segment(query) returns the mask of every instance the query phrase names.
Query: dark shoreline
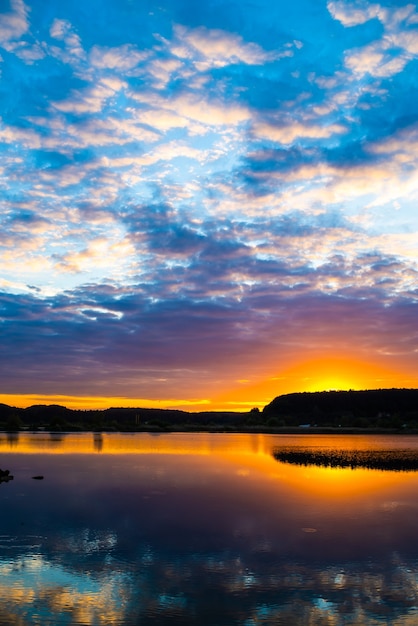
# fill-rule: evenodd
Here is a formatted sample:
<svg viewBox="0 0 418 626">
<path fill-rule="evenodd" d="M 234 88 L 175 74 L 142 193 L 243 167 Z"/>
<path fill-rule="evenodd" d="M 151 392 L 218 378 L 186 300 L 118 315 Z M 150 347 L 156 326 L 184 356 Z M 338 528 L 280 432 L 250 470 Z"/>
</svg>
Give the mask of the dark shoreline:
<svg viewBox="0 0 418 626">
<path fill-rule="evenodd" d="M 171 428 L 154 426 L 149 428 L 135 429 L 88 429 L 70 428 L 65 430 L 42 428 L 35 429 L 25 428 L 25 427 L 18 430 L 12 430 L 0 429 L 0 434 L 9 435 L 30 434 L 65 435 L 84 434 L 88 433 L 95 434 L 174 434 L 178 433 L 193 434 L 203 433 L 226 434 L 269 434 L 306 436 L 313 435 L 384 435 L 407 436 L 418 436 L 418 429 L 395 429 L 351 428 L 315 427 L 303 428 L 297 427 L 293 428 L 283 427 L 285 428 L 253 427 L 241 428 L 221 427 L 205 428 L 197 426 L 187 427 L 179 427 Z"/>
<path fill-rule="evenodd" d="M 72 409 L 59 405 L 34 405 L 24 408 L 14 407 L 0 403 L 0 431 L 13 432 L 24 430 L 60 432 L 235 432 L 251 433 L 298 434 L 418 434 L 418 389 L 377 389 L 361 391 L 340 391 L 295 393 L 278 396 L 261 410 L 257 406 L 248 411 L 192 411 L 139 407 L 112 407 L 105 409 Z"/>
</svg>

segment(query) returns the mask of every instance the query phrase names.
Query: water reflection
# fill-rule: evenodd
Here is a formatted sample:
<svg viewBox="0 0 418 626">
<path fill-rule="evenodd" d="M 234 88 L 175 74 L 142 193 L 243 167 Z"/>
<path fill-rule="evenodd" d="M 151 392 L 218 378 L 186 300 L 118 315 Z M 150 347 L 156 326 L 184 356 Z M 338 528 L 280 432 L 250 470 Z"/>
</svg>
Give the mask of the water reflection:
<svg viewBox="0 0 418 626">
<path fill-rule="evenodd" d="M 102 433 L 94 433 L 93 437 L 94 443 L 94 447 L 97 452 L 101 452 L 103 449 L 103 437 Z"/>
<path fill-rule="evenodd" d="M 7 432 L 5 436 L 9 447 L 11 448 L 16 447 L 19 441 L 19 432 Z"/>
<path fill-rule="evenodd" d="M 273 457 L 277 460 L 286 463 L 305 466 L 314 465 L 322 467 L 339 468 L 349 467 L 352 469 L 359 468 L 376 469 L 386 471 L 418 471 L 418 450 L 412 449 L 378 450 L 351 450 L 330 449 L 278 448 L 273 451 Z"/>
<path fill-rule="evenodd" d="M 336 449 L 336 439 L 238 435 L 203 435 L 119 436 L 67 435 L 59 441 L 47 435 L 21 434 L 18 445 L 11 447 L 6 437 L 0 438 L 0 453 L 16 479 L 0 488 L 0 625 L 163 625 L 239 626 L 272 625 L 408 625 L 417 624 L 418 542 L 416 531 L 418 474 L 343 468 L 338 469 L 282 463 L 272 456 L 277 448 L 313 450 Z M 417 440 L 357 439 L 353 442 L 340 438 L 340 448 L 361 450 L 418 449 Z M 45 481 L 31 481 L 33 474 L 45 474 Z"/>
</svg>

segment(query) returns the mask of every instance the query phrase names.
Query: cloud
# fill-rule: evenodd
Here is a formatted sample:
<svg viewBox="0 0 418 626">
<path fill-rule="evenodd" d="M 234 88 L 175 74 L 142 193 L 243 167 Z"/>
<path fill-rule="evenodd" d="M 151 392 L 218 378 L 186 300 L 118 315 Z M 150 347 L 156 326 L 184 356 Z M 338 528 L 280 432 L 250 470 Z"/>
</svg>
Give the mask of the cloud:
<svg viewBox="0 0 418 626">
<path fill-rule="evenodd" d="M 33 149 L 41 148 L 42 142 L 38 133 L 31 128 L 23 128 L 8 126 L 0 121 L 0 137 L 4 142 L 9 144 L 14 143 L 18 143 L 24 146 Z"/>
<path fill-rule="evenodd" d="M 64 40 L 69 32 L 71 32 L 72 27 L 69 21 L 55 18 L 50 28 L 50 36 L 55 39 Z"/>
<path fill-rule="evenodd" d="M 82 45 L 80 36 L 74 30 L 73 26 L 68 20 L 55 18 L 52 23 L 49 32 L 51 38 L 64 43 L 64 47 L 60 47 L 56 45 L 48 45 L 48 52 L 53 57 L 59 59 L 62 63 L 67 64 L 79 70 L 85 67 L 87 56 L 85 51 Z"/>
<path fill-rule="evenodd" d="M 192 59 L 199 71 L 205 71 L 213 67 L 219 67 L 239 63 L 250 65 L 256 65 L 277 59 L 277 53 L 267 53 L 257 44 L 244 42 L 241 36 L 235 35 L 222 30 L 203 28 L 190 29 L 177 24 L 174 28 L 175 37 L 179 43 L 171 46 L 172 53 L 179 57 Z"/>
<path fill-rule="evenodd" d="M 381 154 L 392 155 L 400 162 L 415 162 L 418 158 L 418 124 L 413 124 L 401 129 L 390 136 L 371 143 L 367 147 L 368 151 L 375 154 Z"/>
<path fill-rule="evenodd" d="M 151 387 L 158 396 L 157 378 L 168 378 L 185 391 L 191 378 L 216 389 L 216 380 L 246 378 L 245 364 L 260 371 L 275 354 L 284 360 L 323 348 L 347 350 L 358 340 L 359 351 L 404 352 L 413 360 L 414 339 L 408 347 L 406 339 L 416 325 L 416 218 L 418 139 L 413 103 L 418 95 L 413 74 L 417 16 L 413 5 L 382 7 L 377 4 L 328 2 L 328 12 L 316 11 L 318 32 L 311 32 L 310 14 L 296 24 L 279 2 L 273 14 L 232 13 L 222 6 L 205 27 L 195 11 L 188 19 L 176 3 L 164 3 L 144 24 L 152 23 L 152 31 L 127 22 L 125 13 L 113 7 L 114 24 L 104 8 L 98 26 L 64 7 L 56 19 L 38 8 L 31 13 L 31 36 L 26 7 L 15 2 L 2 36 L 9 51 L 3 62 L 0 187 L 5 206 L 0 218 L 3 235 L 0 244 L 6 344 L 5 363 L 27 377 L 22 385 L 48 386 L 43 377 L 63 392 L 109 388 L 109 380 L 122 392 Z"/>
<path fill-rule="evenodd" d="M 86 248 L 69 252 L 63 255 L 55 255 L 56 267 L 58 271 L 77 273 L 83 272 L 87 274 L 92 266 L 96 271 L 104 270 L 109 278 L 111 275 L 115 278 L 123 275 L 125 279 L 130 272 L 129 268 L 134 251 L 133 247 L 125 237 L 116 231 L 111 237 L 105 237 L 91 238 Z"/>
<path fill-rule="evenodd" d="M 251 114 L 247 107 L 236 103 L 225 103 L 218 99 L 209 99 L 205 93 L 189 93 L 185 92 L 175 95 L 171 98 L 164 98 L 151 92 L 131 92 L 130 95 L 134 100 L 150 106 L 151 110 L 155 108 L 178 115 L 182 118 L 196 122 L 205 126 L 233 125 L 245 122 L 250 119 Z"/>
<path fill-rule="evenodd" d="M 3 46 L 9 42 L 17 40 L 25 34 L 29 29 L 29 23 L 28 19 L 29 9 L 22 0 L 10 0 L 11 11 L 7 13 L 2 13 L 0 19 L 0 42 Z"/>
<path fill-rule="evenodd" d="M 361 0 L 357 2 L 352 2 L 334 1 L 328 2 L 327 7 L 330 13 L 334 19 L 340 21 L 344 26 L 349 27 L 357 26 L 375 18 L 381 19 L 385 13 L 381 6 L 377 4 L 370 4 Z"/>
<path fill-rule="evenodd" d="M 156 130 L 163 132 L 171 129 L 180 128 L 185 128 L 190 126 L 190 122 L 184 117 L 174 111 L 166 110 L 159 108 L 153 108 L 155 109 L 139 110 L 136 114 L 140 122 L 149 126 Z"/>
<path fill-rule="evenodd" d="M 185 72 L 184 63 L 178 59 L 174 58 L 166 58 L 160 59 L 156 58 L 149 62 L 146 68 L 146 72 L 155 79 L 155 88 L 160 89 L 166 88 L 168 83 L 173 77 L 177 75 L 181 77 L 183 71 L 183 77 Z"/>
<path fill-rule="evenodd" d="M 391 34 L 390 38 L 390 42 L 394 47 L 396 46 L 404 50 L 411 55 L 415 57 L 418 55 L 418 32 L 415 31 L 409 32 L 405 30 L 401 30 L 400 32 Z"/>
<path fill-rule="evenodd" d="M 101 112 L 107 100 L 115 96 L 119 89 L 115 89 L 113 85 L 104 82 L 100 82 L 96 85 L 82 90 L 74 90 L 69 98 L 65 100 L 57 101 L 51 103 L 54 108 L 65 113 L 72 113 L 80 115 L 88 113 L 97 113 Z M 124 83 L 121 80 L 118 87 L 122 88 Z"/>
<path fill-rule="evenodd" d="M 324 125 L 296 122 L 289 120 L 289 123 L 280 125 L 269 122 L 255 122 L 252 128 L 252 132 L 257 137 L 284 144 L 292 144 L 297 140 L 302 138 L 311 139 L 323 139 L 328 138 L 335 134 L 340 134 L 348 131 L 343 125 L 335 124 Z"/>
<path fill-rule="evenodd" d="M 345 57 L 345 63 L 346 67 L 360 78 L 367 74 L 377 77 L 389 77 L 402 71 L 409 59 L 404 56 L 392 56 L 390 52 L 385 49 L 381 42 L 378 42 L 365 47 L 357 51 L 347 53 Z"/>
<path fill-rule="evenodd" d="M 414 30 L 410 30 L 410 26 L 417 17 L 414 5 L 410 4 L 397 8 L 384 8 L 379 5 L 367 4 L 363 2 L 347 4 L 343 2 L 328 2 L 328 9 L 333 17 L 338 20 L 346 27 L 350 27 L 362 24 L 374 18 L 378 18 L 384 29 L 383 37 L 365 46 L 345 52 L 345 66 L 361 79 L 364 75 L 369 74 L 376 77 L 385 78 L 398 74 L 412 58 L 418 54 L 418 33 Z"/>
<path fill-rule="evenodd" d="M 65 134 L 61 133 L 55 139 L 45 142 L 48 147 L 54 147 L 58 149 L 61 142 L 61 147 L 75 148 L 102 147 L 114 145 L 124 145 L 135 142 L 143 142 L 150 143 L 154 142 L 159 138 L 159 134 L 141 125 L 134 119 L 128 117 L 122 118 L 117 118 L 110 116 L 104 119 L 91 119 L 75 124 L 69 124 L 65 129 Z"/>
<path fill-rule="evenodd" d="M 148 56 L 147 53 L 138 51 L 132 44 L 127 44 L 117 47 L 107 47 L 93 46 L 90 53 L 90 63 L 93 68 L 113 70 L 124 72 L 130 70 L 131 70 L 135 67 Z"/>
<path fill-rule="evenodd" d="M 53 298 L 42 299 L 33 295 L 2 296 L 2 315 L 8 330 L 3 348 L 8 365 L 2 374 L 3 383 L 7 382 L 16 368 L 27 373 L 38 390 L 87 390 L 97 394 L 103 385 L 120 390 L 121 394 L 141 391 L 144 397 L 164 393 L 156 379 L 163 377 L 177 384 L 179 390 L 186 393 L 192 371 L 195 384 L 200 383 L 215 366 L 219 377 L 232 378 L 243 372 L 242 362 L 249 358 L 252 363 L 251 374 L 256 375 L 258 368 L 253 363 L 275 350 L 277 370 L 295 353 L 302 351 L 306 358 L 317 351 L 350 350 L 355 342 L 359 353 L 372 351 L 394 351 L 412 355 L 417 346 L 416 341 L 411 341 L 416 323 L 416 312 L 409 300 L 392 303 L 363 287 L 368 275 L 359 273 L 357 285 L 350 284 L 350 264 L 337 260 L 311 273 L 311 290 L 302 285 L 310 277 L 306 272 L 294 273 L 294 286 L 281 284 L 289 275 L 286 265 L 271 268 L 266 274 L 262 265 L 254 266 L 251 280 L 246 286 L 239 274 L 240 267 L 248 266 L 248 256 L 239 257 L 227 246 L 218 245 L 206 258 L 205 269 L 209 273 L 202 283 L 202 274 L 196 273 L 196 290 L 190 290 L 187 281 L 179 294 L 178 281 L 188 277 L 188 272 L 166 270 L 160 274 L 158 286 L 147 281 L 129 288 L 92 284 Z M 363 270 L 369 268 L 371 277 L 379 264 L 378 278 L 394 271 L 402 273 L 402 268 L 376 256 L 364 259 Z M 227 290 L 228 280 L 235 275 L 239 281 L 230 294 Z M 211 376 L 206 384 L 216 389 L 216 377 Z M 222 281 L 219 271 L 228 269 L 227 280 Z M 263 281 L 254 283 L 256 276 L 264 276 Z M 48 387 L 43 381 L 49 371 Z M 158 357 L 163 352 L 164 364 Z M 30 332 L 31 342 L 26 340 Z"/>
<path fill-rule="evenodd" d="M 51 114 L 49 118 L 41 117 L 31 117 L 30 120 L 35 128 L 23 129 L 7 126 L 0 127 L 0 135 L 6 142 L 17 142 L 31 149 L 41 148 L 47 151 L 56 151 L 63 154 L 73 151 L 77 149 L 102 147 L 114 145 L 122 146 L 130 143 L 141 142 L 151 143 L 160 138 L 160 133 L 151 130 L 134 119 L 128 117 L 120 118 L 109 116 L 103 119 L 92 117 L 86 120 L 82 119 L 78 122 L 69 123 L 61 116 Z M 74 106 L 74 112 L 89 111 L 88 107 L 82 106 L 78 107 L 75 100 L 64 103 L 64 108 L 70 112 Z M 103 157 L 105 163 L 109 163 L 108 157 Z"/>
<path fill-rule="evenodd" d="M 44 46 L 38 43 L 28 46 L 23 43 L 18 46 L 13 47 L 13 53 L 25 62 L 25 63 L 30 65 L 46 57 Z"/>
</svg>

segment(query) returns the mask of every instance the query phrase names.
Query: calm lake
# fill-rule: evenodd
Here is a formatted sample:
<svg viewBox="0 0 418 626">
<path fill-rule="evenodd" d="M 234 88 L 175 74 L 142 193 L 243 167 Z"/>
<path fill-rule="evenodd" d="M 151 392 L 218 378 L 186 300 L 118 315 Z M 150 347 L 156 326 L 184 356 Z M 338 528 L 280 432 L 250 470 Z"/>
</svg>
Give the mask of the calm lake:
<svg viewBox="0 0 418 626">
<path fill-rule="evenodd" d="M 276 451 L 367 451 L 418 450 L 418 437 L 212 434 L 75 434 L 0 434 L 0 469 L 9 469 L 14 479 L 0 484 L 0 626 L 114 625 L 259 626 L 418 625 L 418 472 L 295 464 L 278 460 Z"/>
</svg>

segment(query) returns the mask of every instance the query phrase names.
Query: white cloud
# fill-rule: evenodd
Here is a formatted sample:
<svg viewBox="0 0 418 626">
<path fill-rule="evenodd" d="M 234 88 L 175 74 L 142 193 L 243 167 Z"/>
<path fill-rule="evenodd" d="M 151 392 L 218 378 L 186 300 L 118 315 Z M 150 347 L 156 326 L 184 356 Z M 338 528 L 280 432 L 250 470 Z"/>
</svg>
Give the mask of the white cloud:
<svg viewBox="0 0 418 626">
<path fill-rule="evenodd" d="M 30 149 L 39 149 L 42 144 L 40 136 L 34 130 L 10 126 L 3 125 L 0 119 L 0 139 L 6 143 L 18 143 Z"/>
<path fill-rule="evenodd" d="M 355 78 L 360 79 L 367 74 L 379 78 L 386 78 L 400 73 L 411 59 L 418 55 L 418 34 L 417 30 L 411 30 L 410 25 L 415 23 L 418 17 L 414 5 L 410 4 L 397 8 L 384 8 L 377 4 L 368 4 L 362 1 L 347 3 L 340 1 L 328 2 L 328 9 L 333 17 L 347 27 L 357 26 L 375 18 L 379 19 L 384 29 L 383 36 L 379 39 L 365 46 L 345 52 L 345 67 L 352 72 Z"/>
<path fill-rule="evenodd" d="M 43 58 L 47 55 L 42 44 L 36 43 L 32 45 L 29 45 L 22 41 L 19 42 L 9 43 L 5 46 L 9 52 L 13 52 L 16 56 L 23 60 L 26 64 L 30 65 Z"/>
<path fill-rule="evenodd" d="M 340 21 L 345 27 L 350 27 L 362 24 L 374 18 L 378 18 L 381 19 L 384 14 L 383 8 L 376 4 L 369 4 L 365 2 L 355 2 L 347 3 L 339 0 L 328 2 L 327 7 L 330 13 L 334 19 Z"/>
<path fill-rule="evenodd" d="M 337 124 L 324 125 L 312 124 L 311 125 L 298 122 L 293 122 L 279 126 L 275 124 L 266 122 L 256 122 L 252 129 L 255 136 L 265 139 L 285 144 L 291 144 L 296 140 L 301 138 L 318 139 L 328 138 L 335 134 L 340 134 L 348 131 L 344 126 Z"/>
<path fill-rule="evenodd" d="M 131 70 L 147 57 L 147 53 L 138 51 L 132 44 L 126 44 L 119 47 L 106 47 L 94 46 L 90 53 L 90 62 L 92 67 L 102 69 L 108 69 L 122 71 Z"/>
<path fill-rule="evenodd" d="M 387 11 L 386 15 L 389 19 L 388 20 L 388 26 L 396 24 L 403 22 L 410 23 L 414 23 L 414 21 L 417 17 L 416 10 L 416 5 L 412 4 L 409 4 L 404 6 L 397 9 L 395 8 L 391 11 Z"/>
<path fill-rule="evenodd" d="M 194 29 L 189 29 L 178 24 L 174 29 L 178 43 L 172 46 L 172 52 L 181 58 L 187 58 L 193 60 L 196 64 L 197 69 L 204 70 L 214 67 L 220 67 L 231 64 L 242 63 L 253 65 L 264 63 L 277 57 L 277 53 L 269 53 L 263 50 L 258 44 L 244 42 L 242 37 L 221 30 L 202 27 Z"/>
<path fill-rule="evenodd" d="M 237 104 L 227 104 L 219 100 L 208 100 L 205 93 L 199 94 L 183 93 L 170 99 L 160 97 L 160 96 L 151 92 L 131 92 L 130 96 L 134 99 L 140 102 L 151 106 L 153 110 L 159 110 L 168 111 L 173 115 L 177 115 L 181 118 L 207 126 L 235 125 L 249 120 L 251 116 L 250 111 L 244 106 Z M 141 113 L 139 113 L 139 118 L 141 121 Z M 171 117 L 173 123 L 175 119 Z"/>
<path fill-rule="evenodd" d="M 92 133 L 92 141 L 94 141 L 94 134 L 101 131 L 105 135 L 107 131 L 108 136 L 113 137 L 113 143 L 125 144 L 129 142 L 138 141 L 152 142 L 158 139 L 159 135 L 139 125 L 137 121 L 131 118 L 124 118 L 108 117 L 107 119 L 101 120 L 91 121 L 85 128 L 88 132 Z"/>
<path fill-rule="evenodd" d="M 59 40 L 63 40 L 68 32 L 70 32 L 71 28 L 71 23 L 66 20 L 59 19 L 55 19 L 52 24 L 50 28 L 50 35 L 51 37 Z"/>
<path fill-rule="evenodd" d="M 355 51 L 347 53 L 345 57 L 345 64 L 347 68 L 360 78 L 367 74 L 377 77 L 389 77 L 398 73 L 404 68 L 409 59 L 403 55 L 392 56 L 384 49 L 383 42 L 379 41 Z"/>
<path fill-rule="evenodd" d="M 82 63 L 86 61 L 86 54 L 83 48 L 79 35 L 75 33 L 70 22 L 66 20 L 55 19 L 50 28 L 50 34 L 52 38 L 63 42 L 64 47 L 53 45 L 48 46 L 48 50 L 51 55 L 52 56 L 59 59 L 63 63 L 68 64 L 78 69 Z"/>
<path fill-rule="evenodd" d="M 394 33 L 390 35 L 390 40 L 393 46 L 397 46 L 413 56 L 418 55 L 418 32 L 414 30 L 414 31 L 401 30 L 400 32 Z"/>
<path fill-rule="evenodd" d="M 183 63 L 178 59 L 172 58 L 167 59 L 156 59 L 151 62 L 147 67 L 147 72 L 154 78 L 157 83 L 156 87 L 161 89 L 165 87 L 174 74 L 179 71 L 183 67 Z"/>
<path fill-rule="evenodd" d="M 96 85 L 82 90 L 73 90 L 71 96 L 65 100 L 53 102 L 52 106 L 56 109 L 65 113 L 71 113 L 80 114 L 101 112 L 106 101 L 110 98 L 114 97 L 116 93 L 124 87 L 126 83 L 122 81 L 109 81 L 103 80 Z"/>
<path fill-rule="evenodd" d="M 137 113 L 138 120 L 142 123 L 148 125 L 158 131 L 165 132 L 168 130 L 176 128 L 184 128 L 188 126 L 189 122 L 183 117 L 172 111 L 157 108 L 144 111 L 140 110 Z"/>
<path fill-rule="evenodd" d="M 28 17 L 29 9 L 22 0 L 11 0 L 10 4 L 12 9 L 9 13 L 0 13 L 0 43 L 4 43 L 18 39 L 28 31 L 29 27 Z"/>
<path fill-rule="evenodd" d="M 405 157 L 409 160 L 416 161 L 418 162 L 418 126 L 414 125 L 401 130 L 394 135 L 381 141 L 368 145 L 367 150 L 372 153 L 377 154 L 384 154 L 394 156 L 399 160 L 403 161 Z"/>
<path fill-rule="evenodd" d="M 57 262 L 55 269 L 59 271 L 74 273 L 80 273 L 89 272 L 91 269 L 108 272 L 115 277 L 120 273 L 126 272 L 133 262 L 135 258 L 135 249 L 131 242 L 119 230 L 115 230 L 111 237 L 103 237 L 91 238 L 87 245 L 84 249 L 77 251 L 71 251 L 61 256 L 56 257 Z"/>
</svg>

